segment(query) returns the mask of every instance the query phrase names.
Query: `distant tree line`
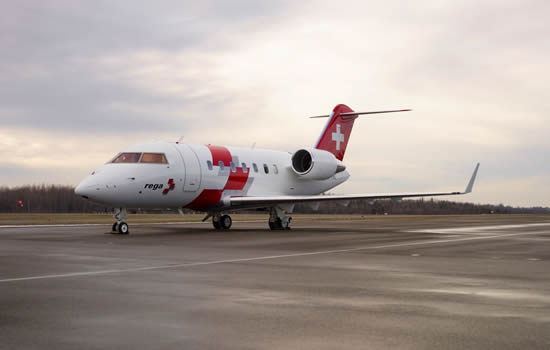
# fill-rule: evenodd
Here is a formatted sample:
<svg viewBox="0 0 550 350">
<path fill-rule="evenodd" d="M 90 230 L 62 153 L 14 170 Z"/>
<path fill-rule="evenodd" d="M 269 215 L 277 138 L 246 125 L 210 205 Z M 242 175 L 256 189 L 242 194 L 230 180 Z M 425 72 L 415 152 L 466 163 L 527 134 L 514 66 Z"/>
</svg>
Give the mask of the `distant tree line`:
<svg viewBox="0 0 550 350">
<path fill-rule="evenodd" d="M 83 198 L 74 193 L 74 187 L 61 185 L 27 185 L 29 186 L 11 187 L 0 187 L 0 212 L 9 213 L 24 213 L 28 212 L 37 213 L 80 213 L 105 211 L 105 208 L 97 204 Z"/>
<path fill-rule="evenodd" d="M 346 214 L 399 215 L 439 215 L 462 214 L 511 214 L 544 213 L 550 213 L 550 208 L 534 207 L 529 208 L 506 206 L 502 204 L 497 205 L 468 203 L 443 200 L 436 200 L 432 199 L 382 200 L 358 200 L 352 201 L 346 206 L 341 202 L 322 202 L 317 210 L 306 204 L 298 204 L 295 208 L 295 212 L 304 213 L 323 213 Z"/>
<path fill-rule="evenodd" d="M 461 214 L 491 214 L 550 213 L 550 207 L 514 207 L 502 205 L 478 204 L 429 199 L 421 200 L 358 200 L 350 201 L 347 206 L 340 202 L 322 202 L 316 209 L 315 205 L 303 204 L 296 204 L 294 213 L 368 214 L 377 215 L 391 214 L 395 215 L 402 214 L 416 215 Z M 83 198 L 75 194 L 73 187 L 61 185 L 28 185 L 17 187 L 0 187 L 0 212 L 7 213 L 77 213 L 110 212 L 111 209 Z M 163 210 L 162 212 L 172 212 Z"/>
</svg>

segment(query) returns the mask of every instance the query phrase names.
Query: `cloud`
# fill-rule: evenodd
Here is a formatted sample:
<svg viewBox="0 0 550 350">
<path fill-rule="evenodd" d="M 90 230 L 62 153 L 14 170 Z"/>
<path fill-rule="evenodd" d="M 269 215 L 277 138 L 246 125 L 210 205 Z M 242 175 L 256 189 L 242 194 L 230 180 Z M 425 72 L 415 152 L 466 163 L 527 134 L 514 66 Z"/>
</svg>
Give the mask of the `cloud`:
<svg viewBox="0 0 550 350">
<path fill-rule="evenodd" d="M 43 129 L 83 132 L 124 133 L 155 129 L 162 131 L 171 130 L 178 125 L 194 126 L 196 118 L 189 117 L 195 111 L 217 116 L 234 98 L 235 92 L 223 86 L 210 73 L 213 68 L 209 58 L 219 50 L 228 50 L 244 44 L 242 40 L 254 35 L 249 29 L 262 23 L 262 29 L 281 20 L 282 3 L 262 4 L 252 1 L 238 1 L 230 3 L 162 2 L 156 4 L 128 2 L 96 2 L 83 5 L 67 1 L 56 1 L 45 4 L 25 3 L 9 4 L 1 16 L 3 33 L 0 41 L 6 53 L 0 60 L 0 101 L 3 124 L 9 127 L 23 127 L 31 125 Z"/>
<path fill-rule="evenodd" d="M 545 88 L 549 77 L 550 43 L 546 16 L 550 7 L 545 1 L 458 1 L 405 3 L 396 1 L 356 2 L 311 1 L 301 2 L 216 1 L 106 2 L 81 3 L 69 1 L 8 3 L 0 15 L 0 43 L 4 49 L 0 62 L 0 147 L 4 183 L 42 182 L 40 174 L 62 165 L 76 169 L 72 177 L 58 179 L 71 184 L 128 144 L 155 139 L 175 140 L 182 134 L 187 142 L 247 145 L 288 150 L 313 145 L 325 121 L 306 119 L 310 115 L 328 113 L 336 103 L 345 103 L 357 110 L 413 108 L 414 112 L 361 118 L 356 123 L 345 161 L 353 177 L 336 192 L 386 192 L 462 188 L 477 160 L 482 162 L 477 192 L 463 200 L 502 202 L 508 204 L 548 204 L 544 191 L 550 171 L 545 158 L 550 145 L 549 102 Z"/>
</svg>

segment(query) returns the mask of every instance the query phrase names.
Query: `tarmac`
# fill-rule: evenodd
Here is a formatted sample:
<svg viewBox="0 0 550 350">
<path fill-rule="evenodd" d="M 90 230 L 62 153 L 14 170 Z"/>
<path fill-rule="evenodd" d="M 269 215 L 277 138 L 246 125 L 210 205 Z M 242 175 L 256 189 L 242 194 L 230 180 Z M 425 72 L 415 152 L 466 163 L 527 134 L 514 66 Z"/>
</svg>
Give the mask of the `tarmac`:
<svg viewBox="0 0 550 350">
<path fill-rule="evenodd" d="M 315 219 L 295 218 L 291 231 L 269 231 L 266 216 L 258 216 L 258 220 L 240 221 L 237 215 L 230 231 L 214 231 L 210 223 L 130 224 L 131 235 L 106 234 L 111 225 L 37 226 L 0 226 L 0 349 L 410 349 L 550 349 L 550 216 L 443 216 L 357 217 L 352 221 L 321 216 Z"/>
</svg>

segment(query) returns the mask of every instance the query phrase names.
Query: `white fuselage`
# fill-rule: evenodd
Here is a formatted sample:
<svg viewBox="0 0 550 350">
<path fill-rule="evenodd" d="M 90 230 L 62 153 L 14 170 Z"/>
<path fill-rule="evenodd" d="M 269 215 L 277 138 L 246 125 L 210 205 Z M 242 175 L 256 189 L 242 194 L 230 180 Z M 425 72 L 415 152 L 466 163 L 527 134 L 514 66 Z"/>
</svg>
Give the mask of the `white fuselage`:
<svg viewBox="0 0 550 350">
<path fill-rule="evenodd" d="M 150 208 L 179 208 L 183 207 L 203 211 L 217 211 L 230 209 L 226 198 L 240 196 L 316 195 L 324 192 L 346 181 L 350 175 L 345 169 L 324 180 L 305 179 L 293 171 L 291 161 L 292 153 L 263 149 L 160 142 L 152 142 L 129 147 L 123 152 L 148 152 L 165 155 L 166 163 L 108 163 L 99 168 L 81 182 L 77 188 L 77 193 L 91 200 L 115 207 Z"/>
</svg>

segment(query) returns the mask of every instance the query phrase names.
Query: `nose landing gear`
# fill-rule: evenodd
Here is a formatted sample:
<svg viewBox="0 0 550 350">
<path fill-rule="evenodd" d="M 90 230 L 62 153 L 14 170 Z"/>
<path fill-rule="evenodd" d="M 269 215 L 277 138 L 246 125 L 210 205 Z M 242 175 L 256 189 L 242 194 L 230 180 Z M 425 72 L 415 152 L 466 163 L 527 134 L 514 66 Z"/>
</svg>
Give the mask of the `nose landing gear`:
<svg viewBox="0 0 550 350">
<path fill-rule="evenodd" d="M 112 226 L 112 233 L 117 234 L 115 233 L 122 234 L 129 234 L 129 227 L 127 223 L 126 224 L 127 216 L 127 212 L 126 208 L 115 208 L 114 213 L 114 217 L 116 221 Z"/>
</svg>

